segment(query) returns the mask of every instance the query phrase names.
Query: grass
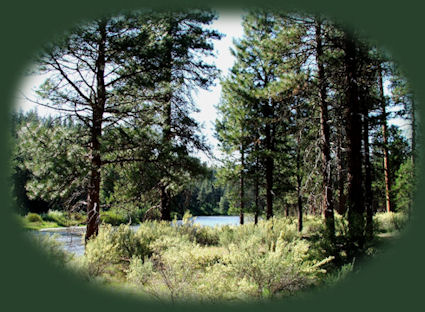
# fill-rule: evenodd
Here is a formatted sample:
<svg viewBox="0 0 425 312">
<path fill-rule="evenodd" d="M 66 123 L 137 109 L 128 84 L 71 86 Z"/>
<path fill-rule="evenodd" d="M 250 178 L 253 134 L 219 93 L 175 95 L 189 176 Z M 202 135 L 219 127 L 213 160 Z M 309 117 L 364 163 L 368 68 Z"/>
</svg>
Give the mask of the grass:
<svg viewBox="0 0 425 312">
<path fill-rule="evenodd" d="M 18 219 L 21 225 L 24 229 L 25 230 L 40 230 L 46 228 L 54 228 L 61 227 L 55 222 L 44 221 L 38 222 L 32 222 L 28 221 L 25 217 L 19 216 L 18 215 Z"/>
<path fill-rule="evenodd" d="M 69 214 L 61 211 L 50 210 L 46 213 L 42 214 L 33 213 L 29 213 L 25 216 L 17 216 L 18 221 L 25 230 L 39 230 L 47 228 L 54 228 L 63 227 L 84 225 L 85 220 L 85 216 L 81 214 L 77 213 L 73 213 Z"/>
</svg>

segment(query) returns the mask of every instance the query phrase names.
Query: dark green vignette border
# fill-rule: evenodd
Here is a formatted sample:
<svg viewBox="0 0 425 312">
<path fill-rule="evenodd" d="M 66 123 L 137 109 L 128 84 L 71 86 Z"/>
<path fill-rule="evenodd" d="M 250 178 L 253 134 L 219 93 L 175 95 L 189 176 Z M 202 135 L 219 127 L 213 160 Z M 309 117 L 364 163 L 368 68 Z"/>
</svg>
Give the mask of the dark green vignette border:
<svg viewBox="0 0 425 312">
<path fill-rule="evenodd" d="M 237 311 L 257 310 L 278 311 L 317 311 L 368 311 L 372 310 L 395 311 L 414 308 L 423 303 L 423 283 L 425 267 L 422 260 L 424 255 L 424 192 L 423 173 L 417 174 L 420 178 L 412 223 L 395 248 L 389 249 L 377 259 L 366 265 L 361 273 L 332 289 L 319 290 L 300 298 L 261 304 L 207 305 L 184 305 L 172 306 L 145 301 L 109 290 L 96 288 L 76 278 L 72 273 L 59 270 L 43 259 L 43 255 L 26 241 L 11 216 L 12 204 L 8 195 L 8 155 L 10 147 L 8 136 L 8 122 L 16 91 L 25 69 L 30 63 L 31 57 L 42 44 L 74 23 L 107 12 L 145 7 L 160 7 L 208 5 L 226 12 L 253 6 L 265 6 L 286 9 L 299 9 L 323 13 L 332 18 L 338 18 L 349 25 L 363 29 L 368 36 L 375 39 L 395 57 L 406 71 L 420 105 L 420 120 L 424 121 L 425 89 L 420 87 L 424 84 L 425 61 L 424 56 L 425 42 L 422 31 L 425 25 L 421 3 L 413 0 L 395 1 L 374 1 L 368 0 L 346 1 L 323 0 L 319 1 L 294 0 L 228 1 L 219 0 L 201 1 L 129 0 L 55 1 L 51 0 L 27 1 L 17 1 L 0 4 L 0 76 L 1 80 L 0 127 L 1 160 L 0 165 L 0 241 L 0 307 L 4 305 L 2 311 L 132 311 L 175 311 L 194 310 L 213 311 L 217 309 Z M 422 157 L 418 163 L 423 164 Z"/>
</svg>

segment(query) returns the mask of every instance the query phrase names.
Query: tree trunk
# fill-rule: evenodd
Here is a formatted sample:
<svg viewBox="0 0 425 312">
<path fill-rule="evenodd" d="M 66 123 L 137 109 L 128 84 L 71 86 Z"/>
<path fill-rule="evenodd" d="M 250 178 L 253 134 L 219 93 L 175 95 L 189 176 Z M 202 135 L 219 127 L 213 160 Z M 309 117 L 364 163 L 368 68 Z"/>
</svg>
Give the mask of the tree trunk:
<svg viewBox="0 0 425 312">
<path fill-rule="evenodd" d="M 298 224 L 298 231 L 302 233 L 303 225 L 303 208 L 301 188 L 302 188 L 302 179 L 301 166 L 302 162 L 301 157 L 301 143 L 302 129 L 298 129 L 297 141 L 296 154 L 296 165 L 297 195 L 297 202 Z M 301 115 L 298 107 L 297 106 L 296 113 L 296 117 L 299 122 L 301 118 Z M 297 126 L 300 127 L 299 123 Z"/>
<path fill-rule="evenodd" d="M 387 122 L 386 103 L 384 93 L 382 71 L 380 64 L 379 66 L 378 72 L 379 78 L 380 100 L 382 113 L 381 117 L 382 129 L 383 142 L 384 160 L 384 169 L 385 185 L 386 211 L 389 212 L 391 211 L 391 200 L 390 196 L 391 190 L 391 185 L 389 173 L 389 160 L 388 151 L 387 132 L 388 134 L 387 126 Z"/>
<path fill-rule="evenodd" d="M 167 91 L 163 98 L 163 113 L 162 111 L 163 122 L 162 126 L 163 128 L 162 141 L 163 147 L 167 150 L 171 144 L 172 138 L 172 100 L 173 96 L 171 88 L 172 76 L 172 57 L 173 43 L 170 39 L 167 46 L 167 52 L 164 67 L 165 79 L 170 85 L 170 90 Z M 160 219 L 164 221 L 171 221 L 171 198 L 170 193 L 167 189 L 167 185 L 162 182 L 160 184 Z M 170 23 L 168 31 L 168 35 L 172 37 L 174 36 L 175 28 L 172 17 L 170 17 Z M 169 169 L 165 160 L 163 159 L 165 162 L 165 170 L 164 174 L 167 175 L 168 169 Z M 169 157 L 166 154 L 165 157 Z"/>
<path fill-rule="evenodd" d="M 266 218 L 267 220 L 273 217 L 273 195 L 272 191 L 273 185 L 273 168 L 274 166 L 272 157 L 268 156 L 266 160 L 265 168 L 266 170 Z"/>
<path fill-rule="evenodd" d="M 258 223 L 259 211 L 259 182 L 258 163 L 258 155 L 256 159 L 255 170 L 255 175 L 254 179 L 255 179 L 254 183 L 255 199 L 255 206 L 254 221 L 254 225 L 257 225 Z"/>
<path fill-rule="evenodd" d="M 338 128 L 337 147 L 337 152 L 336 154 L 337 158 L 338 190 L 338 203 L 337 210 L 340 215 L 341 215 L 345 214 L 346 210 L 346 198 L 344 190 L 345 186 L 346 178 L 346 176 L 343 164 L 342 147 L 342 141 L 343 141 L 342 137 L 341 128 L 343 126 L 339 126 Z"/>
<path fill-rule="evenodd" d="M 106 93 L 104 77 L 106 59 L 105 61 L 106 27 L 106 22 L 102 21 L 99 24 L 100 39 L 98 49 L 98 57 L 96 61 L 97 101 L 92 104 L 92 126 L 90 130 L 91 132 L 91 146 L 90 155 L 91 165 L 88 190 L 87 205 L 87 222 L 85 238 L 85 244 L 91 238 L 97 235 L 100 221 L 100 194 L 101 172 L 101 166 L 102 164 L 100 150 L 100 140 L 102 133 L 102 128 L 103 114 L 106 102 Z"/>
<path fill-rule="evenodd" d="M 266 218 L 267 220 L 273 217 L 273 180 L 274 162 L 273 158 L 270 154 L 273 150 L 272 133 L 271 125 L 268 121 L 265 126 L 265 145 L 266 149 L 269 154 L 266 156 L 265 163 L 266 187 Z M 265 115 L 268 117 L 272 117 L 271 99 L 270 98 L 267 106 L 267 110 Z"/>
<path fill-rule="evenodd" d="M 415 164 L 416 158 L 416 120 L 415 113 L 416 115 L 415 103 L 412 94 L 411 105 L 411 128 L 412 132 L 411 145 L 411 154 L 412 170 L 411 175 L 412 181 L 415 186 L 416 183 L 416 168 Z M 408 218 L 410 219 L 412 213 L 412 209 L 413 201 L 412 199 L 409 200 L 408 211 Z"/>
<path fill-rule="evenodd" d="M 301 166 L 301 162 L 300 143 L 300 138 L 298 135 L 297 144 L 297 154 L 296 158 L 297 170 L 297 195 L 298 225 L 298 231 L 302 233 L 303 225 L 303 217 L 302 200 L 301 187 L 302 179 L 300 170 Z"/>
<path fill-rule="evenodd" d="M 320 110 L 321 140 L 322 174 L 323 187 L 322 210 L 324 214 L 327 235 L 330 240 L 334 242 L 335 234 L 334 212 L 331 184 L 331 169 L 330 146 L 330 131 L 328 121 L 328 105 L 326 100 L 327 94 L 327 88 L 324 73 L 322 39 L 321 28 L 321 21 L 316 21 L 316 32 L 315 36 L 316 40 L 316 58 L 318 69 L 318 75 Z"/>
<path fill-rule="evenodd" d="M 166 221 L 171 221 L 171 213 L 170 200 L 169 191 L 167 191 L 167 189 L 165 185 L 161 185 L 160 189 L 161 195 L 161 205 L 160 210 L 161 216 L 161 220 Z"/>
<path fill-rule="evenodd" d="M 244 165 L 245 167 L 244 158 L 244 147 L 242 143 L 241 146 L 241 151 L 240 149 L 241 155 L 241 163 L 240 182 L 240 215 L 239 213 L 240 224 L 243 225 L 244 223 L 244 208 L 245 210 L 244 203 Z"/>
<path fill-rule="evenodd" d="M 364 202 L 362 188 L 362 163 L 361 154 L 362 126 L 359 109 L 359 105 L 357 81 L 357 65 L 356 46 L 353 38 L 346 33 L 344 40 L 344 49 L 345 55 L 344 59 L 345 65 L 346 94 L 344 111 L 345 121 L 345 127 L 348 144 L 347 145 L 347 169 L 348 191 L 347 205 L 348 209 L 349 237 L 351 245 L 350 248 L 351 255 L 355 254 L 356 250 L 363 248 L 364 244 Z"/>
<path fill-rule="evenodd" d="M 413 173 L 415 173 L 416 150 L 416 114 L 415 103 L 412 94 L 411 105 L 411 129 L 412 133 L 411 144 L 411 159 L 412 163 Z"/>
<path fill-rule="evenodd" d="M 101 164 L 99 143 L 98 136 L 94 133 L 98 131 L 92 131 L 92 138 L 91 161 L 91 166 L 89 182 L 88 190 L 87 203 L 87 221 L 85 239 L 86 244 L 91 237 L 97 236 L 100 220 L 100 185 L 101 179 L 100 170 Z"/>
<path fill-rule="evenodd" d="M 364 156 L 365 178 L 365 198 L 366 220 L 366 226 L 365 230 L 367 239 L 370 240 L 373 238 L 373 222 L 372 199 L 372 185 L 370 157 L 369 136 L 369 111 L 364 97 L 362 97 L 363 117 L 363 136 Z"/>
</svg>

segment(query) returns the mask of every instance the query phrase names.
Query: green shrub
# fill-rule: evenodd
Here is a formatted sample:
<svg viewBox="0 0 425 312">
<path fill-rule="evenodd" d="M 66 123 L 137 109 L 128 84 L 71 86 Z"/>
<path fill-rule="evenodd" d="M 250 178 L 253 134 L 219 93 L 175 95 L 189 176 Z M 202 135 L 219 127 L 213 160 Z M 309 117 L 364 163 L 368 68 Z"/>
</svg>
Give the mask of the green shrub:
<svg viewBox="0 0 425 312">
<path fill-rule="evenodd" d="M 102 226 L 98 236 L 87 243 L 85 261 L 85 266 L 91 277 L 121 281 L 125 280 L 128 286 L 133 287 L 139 293 L 163 300 L 178 301 L 203 301 L 214 302 L 222 300 L 237 301 L 261 300 L 265 298 L 283 296 L 320 283 L 325 273 L 324 266 L 331 261 L 317 247 L 302 236 L 297 230 L 297 223 L 295 219 L 272 218 L 266 221 L 260 221 L 258 225 L 248 224 L 242 226 L 202 227 L 193 223 L 193 219 L 187 216 L 180 225 L 155 221 L 143 222 L 136 231 L 124 225 L 114 229 L 110 224 Z M 307 231 L 319 231 L 323 228 L 318 223 L 316 218 L 312 218 L 305 223 L 309 225 Z"/>
<path fill-rule="evenodd" d="M 42 223 L 43 221 L 42 217 L 39 214 L 35 213 L 28 213 L 26 216 L 26 220 L 29 222 L 37 222 Z"/>
<path fill-rule="evenodd" d="M 176 219 L 173 225 L 181 236 L 188 236 L 189 241 L 193 241 L 202 245 L 217 245 L 219 242 L 219 237 L 217 233 L 216 229 L 209 227 L 199 225 L 194 223 L 195 219 L 189 212 L 185 212 L 180 225 L 177 224 Z"/>
<path fill-rule="evenodd" d="M 86 246 L 86 253 L 87 267 L 90 275 L 92 276 L 99 275 L 108 271 L 112 274 L 119 272 L 123 273 L 130 261 L 134 256 L 143 258 L 150 255 L 152 251 L 149 247 L 147 241 L 142 238 L 138 235 L 127 225 L 122 225 L 117 228 L 114 228 L 110 225 L 106 225 L 101 227 L 97 236 L 89 241 Z"/>
<path fill-rule="evenodd" d="M 245 300 L 260 299 L 290 293 L 317 283 L 325 271 L 321 267 L 332 259 L 327 258 L 320 261 L 312 257 L 311 245 L 301 238 L 293 229 L 295 225 L 292 221 L 270 220 L 255 226 L 246 224 L 242 227 L 230 226 L 204 229 L 206 234 L 219 237 L 217 245 L 201 244 L 191 236 L 194 229 L 203 229 L 186 223 L 181 227 L 165 225 L 159 222 L 152 222 L 141 225 L 136 235 L 147 233 L 152 254 L 150 258 L 135 257 L 131 260 L 127 273 L 127 281 L 143 292 L 156 297 L 176 301 L 198 300 L 196 301 Z"/>
<path fill-rule="evenodd" d="M 129 267 L 127 273 L 127 280 L 132 283 L 138 285 L 146 285 L 151 278 L 154 273 L 154 266 L 153 262 L 147 259 L 143 261 L 143 260 L 137 257 L 133 257 L 130 262 Z"/>
<path fill-rule="evenodd" d="M 316 234 L 321 233 L 324 231 L 325 225 L 323 221 L 323 218 L 316 216 L 308 215 L 303 217 L 303 235 L 312 235 Z"/>
<path fill-rule="evenodd" d="M 47 213 L 42 215 L 43 219 L 46 221 L 50 222 L 54 222 L 56 223 L 60 226 L 69 226 L 69 221 L 67 217 L 65 216 L 64 212 L 56 210 L 49 210 Z"/>
<path fill-rule="evenodd" d="M 354 265 L 353 263 L 347 263 L 338 269 L 334 272 L 326 276 L 323 280 L 323 285 L 328 286 L 334 286 L 336 285 L 343 280 L 345 280 L 349 274 L 350 275 L 353 271 Z"/>
<path fill-rule="evenodd" d="M 63 226 L 65 227 L 69 226 L 73 226 L 85 223 L 86 219 L 86 218 L 83 214 L 76 212 L 70 212 L 55 210 L 48 210 L 48 212 L 44 214 L 42 214 L 42 219 L 47 222 L 51 222 L 55 223 L 59 226 Z"/>
<path fill-rule="evenodd" d="M 127 223 L 130 221 L 129 220 L 128 216 L 127 216 L 122 213 L 118 212 L 114 210 L 110 210 L 106 211 L 102 211 L 100 216 L 103 223 L 110 224 L 114 226 L 117 226 L 121 224 Z"/>
<path fill-rule="evenodd" d="M 373 219 L 374 223 L 374 231 L 382 233 L 387 233 L 396 231 L 400 231 L 406 226 L 408 219 L 406 214 L 402 212 L 383 212 L 375 214 Z"/>
<path fill-rule="evenodd" d="M 349 235 L 349 227 L 347 218 L 344 217 L 339 214 L 335 213 L 335 231 L 337 236 L 341 236 L 348 237 Z"/>
<path fill-rule="evenodd" d="M 282 235 L 283 239 L 288 242 L 299 238 L 301 235 L 298 231 L 296 222 L 294 219 L 284 218 L 272 218 L 268 220 L 260 220 L 256 226 L 252 223 L 245 224 L 242 226 L 225 226 L 218 229 L 219 241 L 221 246 L 227 246 L 230 244 L 243 244 L 249 239 L 254 236 L 260 241 L 269 247 Z"/>
<path fill-rule="evenodd" d="M 196 243 L 207 246 L 214 246 L 219 244 L 219 236 L 217 232 L 218 231 L 213 228 L 204 226 L 205 227 L 198 226 L 195 231 L 194 234 L 194 239 Z"/>
<path fill-rule="evenodd" d="M 225 261 L 238 277 L 245 278 L 256 285 L 256 297 L 270 297 L 278 294 L 284 294 L 291 293 L 297 290 L 308 287 L 316 282 L 318 275 L 326 272 L 319 267 L 333 259 L 327 258 L 320 261 L 310 259 L 309 250 L 310 245 L 304 240 L 299 239 L 286 241 L 282 232 L 280 237 L 269 247 L 256 237 L 253 237 L 239 246 L 231 245 L 229 251 L 228 256 Z"/>
</svg>

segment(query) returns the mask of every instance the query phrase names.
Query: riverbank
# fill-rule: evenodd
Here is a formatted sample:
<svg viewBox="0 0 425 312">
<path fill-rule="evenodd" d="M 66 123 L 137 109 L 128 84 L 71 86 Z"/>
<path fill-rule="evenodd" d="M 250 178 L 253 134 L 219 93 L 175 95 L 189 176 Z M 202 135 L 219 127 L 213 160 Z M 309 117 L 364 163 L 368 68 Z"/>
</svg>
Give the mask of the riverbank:
<svg viewBox="0 0 425 312">
<path fill-rule="evenodd" d="M 33 230 L 37 231 L 41 230 L 63 228 L 79 226 L 84 226 L 86 217 L 84 215 L 77 213 L 65 213 L 61 211 L 50 211 L 50 210 L 46 213 L 41 214 L 33 213 L 29 213 L 24 216 L 16 215 L 16 219 L 23 229 L 29 231 Z"/>
<path fill-rule="evenodd" d="M 62 229 L 77 227 L 85 227 L 86 216 L 79 213 L 67 213 L 60 211 L 49 211 L 48 213 L 42 214 L 30 213 L 25 216 L 21 216 L 17 215 L 16 217 L 23 229 L 28 230 L 59 231 Z M 192 217 L 197 220 L 194 222 L 209 226 L 222 225 L 239 224 L 239 216 L 216 215 L 212 216 L 200 216 Z M 138 225 L 143 221 L 136 219 L 130 220 L 121 216 L 117 216 L 115 212 L 106 211 L 108 212 L 102 212 L 101 218 L 102 224 L 109 224 L 113 226 L 118 226 L 122 224 L 127 224 L 132 221 L 131 225 Z M 253 216 L 246 215 L 246 222 L 253 222 Z M 178 224 L 182 220 L 177 220 Z"/>
</svg>

